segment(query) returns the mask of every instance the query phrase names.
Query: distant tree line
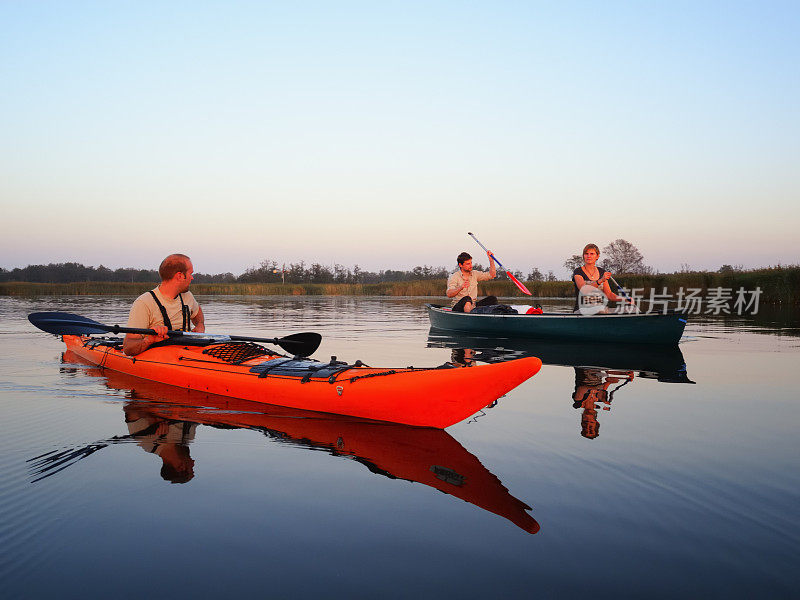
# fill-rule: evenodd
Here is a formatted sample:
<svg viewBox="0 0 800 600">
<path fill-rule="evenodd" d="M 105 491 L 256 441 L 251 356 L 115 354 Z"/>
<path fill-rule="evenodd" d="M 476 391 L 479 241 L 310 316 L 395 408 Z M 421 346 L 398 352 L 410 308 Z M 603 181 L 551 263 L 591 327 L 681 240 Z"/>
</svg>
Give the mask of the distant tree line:
<svg viewBox="0 0 800 600">
<path fill-rule="evenodd" d="M 276 261 L 265 259 L 257 266 L 250 268 L 237 277 L 227 274 L 233 278 L 224 282 L 261 283 L 332 283 L 355 284 L 438 279 L 446 278 L 450 273 L 445 267 L 417 266 L 409 271 L 393 270 L 368 271 L 361 269 L 359 265 L 349 268 L 337 263 L 331 266 L 314 263 L 307 265 L 303 260 L 298 263 L 280 264 Z M 195 280 L 202 282 L 199 277 L 195 275 Z M 217 282 L 217 280 L 210 280 L 207 282 Z"/>
<path fill-rule="evenodd" d="M 230 272 L 214 274 L 194 273 L 194 281 L 198 283 L 285 283 L 289 284 L 320 283 L 367 284 L 389 282 L 446 279 L 453 270 L 445 267 L 417 266 L 410 270 L 380 270 L 376 272 L 364 270 L 357 265 L 351 268 L 338 264 L 330 266 L 314 262 L 308 265 L 303 261 L 285 264 L 265 258 L 258 266 L 251 267 L 238 276 Z M 160 279 L 156 269 L 117 268 L 113 270 L 102 265 L 95 267 L 73 262 L 34 265 L 8 270 L 0 267 L 0 282 L 61 283 L 92 282 L 114 282 L 157 283 Z M 657 273 L 653 268 L 645 265 L 641 252 L 632 244 L 623 239 L 618 239 L 601 249 L 600 266 L 614 273 L 653 275 Z M 517 279 L 534 282 L 559 280 L 551 269 L 545 275 L 537 268 L 532 268 L 524 277 L 522 271 L 511 272 Z M 571 276 L 572 271 L 583 264 L 582 256 L 574 255 L 563 264 Z M 741 265 L 723 265 L 718 272 L 723 274 L 743 271 Z M 497 279 L 508 279 L 505 271 L 497 269 Z M 691 272 L 689 265 L 683 264 L 680 272 Z M 477 262 L 473 267 L 478 270 L 487 270 Z"/>
<path fill-rule="evenodd" d="M 159 281 L 158 272 L 154 270 L 128 268 L 110 269 L 104 266 L 94 267 L 72 262 L 65 263 L 52 263 L 45 265 L 30 265 L 23 268 L 16 268 L 9 270 L 0 268 L 0 282 L 17 281 L 39 283 L 67 283 L 87 281 L 106 282 L 144 282 Z"/>
<path fill-rule="evenodd" d="M 194 273 L 194 281 L 198 283 L 289 283 L 293 284 L 310 283 L 372 283 L 437 279 L 443 279 L 449 276 L 450 271 L 446 267 L 418 266 L 408 271 L 398 270 L 382 270 L 375 272 L 364 270 L 357 265 L 351 268 L 338 264 L 331 266 L 314 263 L 307 265 L 303 260 L 297 263 L 281 264 L 273 260 L 263 260 L 259 265 L 248 269 L 239 276 L 229 272 L 214 274 Z M 95 267 L 73 262 L 29 266 L 8 270 L 0 267 L 0 282 L 67 283 L 90 281 L 99 282 L 156 282 L 160 280 L 157 270 L 129 268 L 110 269 L 104 266 Z"/>
<path fill-rule="evenodd" d="M 194 273 L 194 281 L 198 283 L 285 283 L 289 284 L 320 283 L 366 284 L 388 282 L 446 279 L 454 269 L 426 265 L 417 266 L 410 270 L 380 270 L 376 272 L 361 269 L 359 265 L 349 268 L 337 263 L 332 266 L 316 263 L 307 264 L 303 261 L 285 264 L 265 258 L 258 266 L 251 267 L 239 276 L 229 272 L 214 274 Z M 34 265 L 8 270 L 0 267 L 0 282 L 63 283 L 86 282 L 158 282 L 160 278 L 156 269 L 117 268 L 113 270 L 102 265 L 95 267 L 73 262 Z M 515 278 L 530 281 L 557 281 L 555 274 L 550 270 L 545 276 L 536 268 L 532 268 L 525 279 L 521 271 L 513 271 Z M 507 279 L 506 273 L 498 268 L 497 279 Z M 478 270 L 486 270 L 481 264 L 475 263 L 474 268 Z"/>
</svg>

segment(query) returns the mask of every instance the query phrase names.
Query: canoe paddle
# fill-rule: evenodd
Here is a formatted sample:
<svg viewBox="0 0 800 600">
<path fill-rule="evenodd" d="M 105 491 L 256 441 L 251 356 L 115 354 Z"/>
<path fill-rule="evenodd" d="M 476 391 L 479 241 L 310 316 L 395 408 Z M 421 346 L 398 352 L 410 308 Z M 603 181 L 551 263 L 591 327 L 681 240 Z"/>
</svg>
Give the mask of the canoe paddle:
<svg viewBox="0 0 800 600">
<path fill-rule="evenodd" d="M 505 269 L 499 259 L 492 252 L 492 256 L 499 266 L 504 269 L 507 275 L 512 282 L 525 294 L 530 296 L 532 293 L 509 271 Z M 468 232 L 468 235 L 472 237 L 484 251 L 489 252 L 487 248 L 478 240 L 472 232 Z"/>
<path fill-rule="evenodd" d="M 128 333 L 146 335 L 156 335 L 155 331 L 151 329 L 121 327 L 117 325 L 109 326 L 79 315 L 61 312 L 38 312 L 28 315 L 29 321 L 36 327 L 48 333 L 59 335 L 85 335 L 105 333 Z M 300 356 L 308 356 L 314 353 L 322 341 L 322 337 L 319 333 L 311 332 L 294 334 L 280 338 L 264 338 L 244 336 L 177 331 L 171 330 L 166 333 L 170 338 L 187 337 L 213 339 L 221 341 L 244 341 L 268 343 L 277 345 L 287 351 Z"/>
<path fill-rule="evenodd" d="M 639 311 L 638 307 L 633 300 L 628 295 L 619 283 L 610 275 L 610 280 L 614 283 L 618 290 L 623 296 L 630 304 L 632 306 L 636 308 L 637 314 Z"/>
</svg>

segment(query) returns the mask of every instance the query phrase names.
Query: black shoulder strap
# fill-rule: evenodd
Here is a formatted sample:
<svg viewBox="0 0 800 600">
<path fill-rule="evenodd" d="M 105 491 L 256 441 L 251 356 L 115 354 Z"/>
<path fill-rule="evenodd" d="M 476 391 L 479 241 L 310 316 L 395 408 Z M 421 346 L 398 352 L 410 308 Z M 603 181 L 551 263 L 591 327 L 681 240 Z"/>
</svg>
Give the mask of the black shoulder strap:
<svg viewBox="0 0 800 600">
<path fill-rule="evenodd" d="M 173 330 L 172 325 L 167 313 L 166 309 L 163 305 L 158 299 L 154 292 L 151 289 L 149 293 L 150 293 L 159 308 L 163 318 L 164 324 L 169 330 Z"/>
<path fill-rule="evenodd" d="M 179 298 L 181 303 L 182 321 L 182 331 L 190 331 L 190 324 L 191 320 L 190 310 L 188 306 L 184 302 L 181 294 L 179 294 Z"/>
</svg>

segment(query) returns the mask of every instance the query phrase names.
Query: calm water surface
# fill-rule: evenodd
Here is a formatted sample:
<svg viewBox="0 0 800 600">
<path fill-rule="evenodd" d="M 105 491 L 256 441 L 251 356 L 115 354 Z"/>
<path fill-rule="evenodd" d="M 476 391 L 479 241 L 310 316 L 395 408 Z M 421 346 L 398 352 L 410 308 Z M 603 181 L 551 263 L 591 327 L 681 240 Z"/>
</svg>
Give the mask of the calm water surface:
<svg viewBox="0 0 800 600">
<path fill-rule="evenodd" d="M 202 298 L 208 330 L 260 336 L 319 330 L 325 339 L 315 358 L 360 359 L 373 366 L 433 366 L 446 362 L 497 361 L 533 352 L 549 363 L 534 377 L 473 418 L 442 431 L 310 417 L 276 409 L 264 414 L 224 410 L 226 400 L 144 383 L 64 361 L 62 342 L 29 326 L 28 312 L 63 309 L 109 323 L 124 323 L 132 298 L 67 297 L 0 300 L 0 575 L 6 597 L 139 598 L 148 590 L 160 597 L 263 597 L 276 594 L 369 597 L 594 597 L 631 596 L 788 597 L 794 593 L 800 547 L 797 372 L 800 365 L 800 324 L 797 317 L 764 312 L 757 319 L 707 318 L 691 322 L 679 348 L 661 353 L 634 347 L 586 348 L 505 340 L 462 339 L 430 331 L 422 299 L 334 298 Z"/>
</svg>

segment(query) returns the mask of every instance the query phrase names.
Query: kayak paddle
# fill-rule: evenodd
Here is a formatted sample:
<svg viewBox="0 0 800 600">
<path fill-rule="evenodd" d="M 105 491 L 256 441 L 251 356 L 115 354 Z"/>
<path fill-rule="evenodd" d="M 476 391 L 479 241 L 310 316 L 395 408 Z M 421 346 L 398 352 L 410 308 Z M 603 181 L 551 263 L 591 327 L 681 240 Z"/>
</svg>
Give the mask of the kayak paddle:
<svg viewBox="0 0 800 600">
<path fill-rule="evenodd" d="M 492 256 L 499 266 L 504 269 L 507 275 L 512 282 L 525 294 L 530 296 L 532 294 L 511 272 L 505 269 L 499 259 L 492 253 Z M 481 247 L 484 251 L 489 252 L 487 248 L 478 240 L 472 232 L 468 232 L 468 235 L 472 237 Z"/>
<path fill-rule="evenodd" d="M 61 312 L 38 312 L 28 315 L 29 321 L 36 327 L 48 333 L 59 335 L 84 335 L 106 333 L 128 333 L 146 335 L 156 335 L 155 331 L 151 329 L 121 327 L 117 325 L 109 326 L 79 315 Z M 171 330 L 166 333 L 170 338 L 186 337 L 209 338 L 221 341 L 240 341 L 263 342 L 277 345 L 287 351 L 300 356 L 308 356 L 314 353 L 322 341 L 322 337 L 319 333 L 311 332 L 294 334 L 280 338 L 263 338 L 244 336 L 190 332 Z"/>
</svg>

